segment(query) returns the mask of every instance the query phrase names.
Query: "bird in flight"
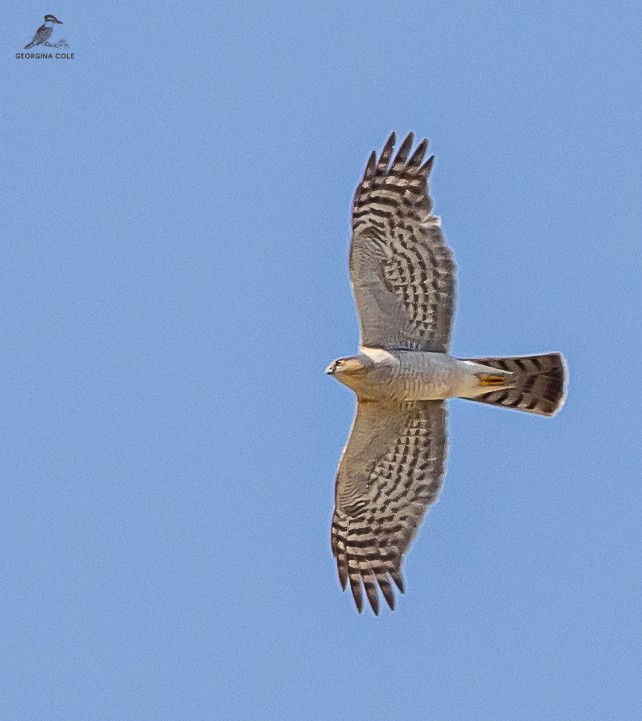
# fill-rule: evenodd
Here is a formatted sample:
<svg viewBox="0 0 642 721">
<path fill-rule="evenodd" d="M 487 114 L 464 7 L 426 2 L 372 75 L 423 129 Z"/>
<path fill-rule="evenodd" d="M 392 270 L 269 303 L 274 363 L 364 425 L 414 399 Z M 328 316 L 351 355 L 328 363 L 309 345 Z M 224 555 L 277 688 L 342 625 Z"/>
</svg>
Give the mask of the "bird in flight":
<svg viewBox="0 0 642 721">
<path fill-rule="evenodd" d="M 25 50 L 47 42 L 53 31 L 53 24 L 63 24 L 61 21 L 57 20 L 55 16 L 49 14 L 44 17 L 45 23 L 39 27 L 34 36 L 32 41 L 25 46 Z"/>
<path fill-rule="evenodd" d="M 435 156 L 423 161 L 429 142 L 424 138 L 413 151 L 414 135 L 410 132 L 395 155 L 396 136 L 392 133 L 379 157 L 373 150 L 355 194 L 352 215 L 352 235 L 349 264 L 352 286 L 360 322 L 359 353 L 333 361 L 325 371 L 356 392 L 355 419 L 337 471 L 331 543 L 342 588 L 350 587 L 358 612 L 363 611 L 363 590 L 375 615 L 379 613 L 379 591 L 391 609 L 395 607 L 393 584 L 403 593 L 402 561 L 430 504 L 435 501 L 442 483 L 446 449 L 446 399 L 456 397 L 552 417 L 564 401 L 566 368 L 562 354 L 554 353 L 526 356 L 459 359 L 449 354 L 455 290 L 455 265 L 440 226 L 440 219 L 433 215 L 427 180 Z"/>
</svg>

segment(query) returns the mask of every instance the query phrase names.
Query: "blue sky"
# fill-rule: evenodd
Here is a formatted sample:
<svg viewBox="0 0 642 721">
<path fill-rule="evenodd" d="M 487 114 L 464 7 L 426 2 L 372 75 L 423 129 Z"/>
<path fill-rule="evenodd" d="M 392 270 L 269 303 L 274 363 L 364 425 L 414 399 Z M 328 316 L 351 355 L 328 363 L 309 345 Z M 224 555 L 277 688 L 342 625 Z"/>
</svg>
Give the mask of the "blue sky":
<svg viewBox="0 0 642 721">
<path fill-rule="evenodd" d="M 14 721 L 329 720 L 628 721 L 642 717 L 639 677 L 641 646 L 639 399 L 642 157 L 640 131 L 642 58 L 640 2 L 571 2 L 239 2 L 214 4 L 68 3 L 47 6 L 27 1 L 4 10 L 1 99 L 3 249 L 1 267 L 2 620 L 1 717 Z M 566 409 L 552 421 L 454 400 L 450 405 L 450 455 L 444 488 L 406 561 L 407 592 L 394 613 L 357 616 L 348 596 L 340 593 L 328 542 L 335 468 L 353 416 L 350 392 L 322 374 L 327 362 L 356 348 L 357 330 L 346 266 L 351 196 L 368 155 L 394 130 L 428 135 L 437 158 L 431 181 L 436 206 L 459 267 L 459 284 L 453 352 L 462 356 L 564 351 L 572 375 Z M 75 60 L 16 60 L 46 12 L 58 16 Z"/>
</svg>

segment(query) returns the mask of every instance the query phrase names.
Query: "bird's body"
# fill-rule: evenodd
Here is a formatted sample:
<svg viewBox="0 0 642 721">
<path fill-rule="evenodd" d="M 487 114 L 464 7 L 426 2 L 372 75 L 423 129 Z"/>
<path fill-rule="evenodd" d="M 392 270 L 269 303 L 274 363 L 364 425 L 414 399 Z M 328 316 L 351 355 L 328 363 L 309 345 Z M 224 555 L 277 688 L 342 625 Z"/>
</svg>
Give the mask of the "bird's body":
<svg viewBox="0 0 642 721">
<path fill-rule="evenodd" d="M 402 561 L 429 505 L 434 502 L 441 486 L 446 454 L 446 400 L 457 397 L 542 415 L 554 415 L 563 404 L 566 366 L 559 353 L 529 356 L 458 359 L 449 354 L 455 291 L 455 266 L 437 217 L 433 215 L 427 182 L 433 158 L 423 161 L 428 142 L 423 140 L 411 155 L 414 136 L 410 133 L 393 159 L 395 138 L 392 134 L 379 158 L 373 151 L 354 198 L 350 272 L 361 328 L 360 350 L 356 355 L 336 360 L 325 370 L 357 393 L 357 407 L 351 433 L 338 468 L 331 542 L 343 589 L 349 584 L 359 612 L 363 606 L 363 589 L 374 612 L 379 613 L 379 590 L 392 609 L 395 603 L 392 583 L 403 592 Z"/>
<path fill-rule="evenodd" d="M 365 372 L 342 375 L 340 371 L 336 373 L 337 378 L 353 389 L 363 400 L 408 401 L 441 400 L 458 397 L 472 398 L 487 393 L 491 382 L 495 390 L 511 387 L 512 374 L 469 361 L 455 358 L 447 354 L 427 351 L 403 351 L 372 348 L 362 348 L 360 355 Z"/>
<path fill-rule="evenodd" d="M 62 22 L 57 20 L 53 15 L 48 15 L 44 17 L 45 23 L 39 27 L 34 36 L 32 41 L 25 46 L 25 49 L 29 49 L 33 47 L 47 42 L 52 34 L 54 24 L 62 24 Z"/>
</svg>

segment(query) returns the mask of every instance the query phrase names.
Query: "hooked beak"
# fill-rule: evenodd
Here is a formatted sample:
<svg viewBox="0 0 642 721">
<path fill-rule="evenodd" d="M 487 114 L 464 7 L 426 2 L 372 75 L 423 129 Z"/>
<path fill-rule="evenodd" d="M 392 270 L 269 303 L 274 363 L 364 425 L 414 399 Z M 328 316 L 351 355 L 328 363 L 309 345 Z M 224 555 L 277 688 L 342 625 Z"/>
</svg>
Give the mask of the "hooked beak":
<svg viewBox="0 0 642 721">
<path fill-rule="evenodd" d="M 325 370 L 325 374 L 329 375 L 333 375 L 335 368 L 335 363 L 333 360 L 333 362 L 329 364 Z"/>
</svg>

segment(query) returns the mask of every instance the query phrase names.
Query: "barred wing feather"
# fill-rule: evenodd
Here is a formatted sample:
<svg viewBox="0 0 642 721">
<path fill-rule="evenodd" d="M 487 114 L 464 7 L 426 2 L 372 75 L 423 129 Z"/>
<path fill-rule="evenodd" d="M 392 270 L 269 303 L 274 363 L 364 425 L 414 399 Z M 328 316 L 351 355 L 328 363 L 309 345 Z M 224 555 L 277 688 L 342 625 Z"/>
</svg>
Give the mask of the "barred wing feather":
<svg viewBox="0 0 642 721">
<path fill-rule="evenodd" d="M 427 179 L 434 156 L 423 162 L 428 143 L 425 138 L 410 156 L 414 135 L 410 133 L 393 159 L 395 136 L 393 132 L 378 159 L 373 151 L 355 195 L 353 207 L 353 228 L 350 258 L 350 273 L 361 326 L 361 346 L 445 352 L 449 349 L 454 297 L 454 262 L 441 230 L 438 218 L 431 214 L 432 203 L 428 191 Z"/>
<path fill-rule="evenodd" d="M 446 449 L 445 404 L 441 401 L 407 402 L 396 404 L 360 400 L 349 439 L 340 463 L 336 483 L 335 511 L 332 526 L 332 550 L 337 562 L 340 582 L 344 590 L 349 582 L 358 611 L 363 609 L 363 587 L 375 615 L 379 610 L 378 586 L 390 608 L 394 608 L 395 602 L 391 581 L 403 592 L 402 561 L 429 505 L 435 501 L 443 476 Z"/>
</svg>

